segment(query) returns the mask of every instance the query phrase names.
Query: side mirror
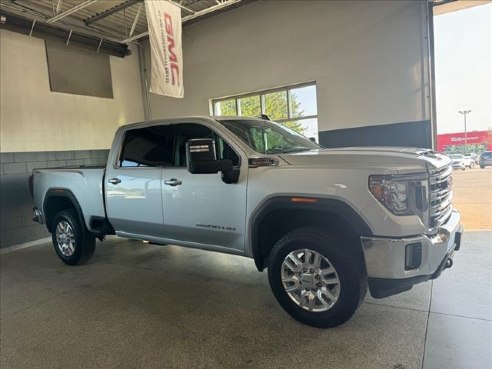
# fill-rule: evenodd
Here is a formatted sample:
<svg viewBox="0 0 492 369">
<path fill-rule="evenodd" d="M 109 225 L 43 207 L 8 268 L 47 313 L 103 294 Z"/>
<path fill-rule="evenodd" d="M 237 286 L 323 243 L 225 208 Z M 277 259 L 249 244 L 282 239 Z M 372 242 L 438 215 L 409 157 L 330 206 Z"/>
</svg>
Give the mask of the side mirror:
<svg viewBox="0 0 492 369">
<path fill-rule="evenodd" d="M 212 139 L 207 139 L 192 139 L 186 142 L 187 164 L 188 171 L 193 174 L 212 174 L 220 172 L 229 171 L 233 171 L 233 165 L 231 160 L 217 160 L 215 148 L 215 141 Z"/>
<path fill-rule="evenodd" d="M 316 138 L 314 137 L 310 137 L 309 140 L 315 143 L 317 143 L 316 140 Z"/>
</svg>

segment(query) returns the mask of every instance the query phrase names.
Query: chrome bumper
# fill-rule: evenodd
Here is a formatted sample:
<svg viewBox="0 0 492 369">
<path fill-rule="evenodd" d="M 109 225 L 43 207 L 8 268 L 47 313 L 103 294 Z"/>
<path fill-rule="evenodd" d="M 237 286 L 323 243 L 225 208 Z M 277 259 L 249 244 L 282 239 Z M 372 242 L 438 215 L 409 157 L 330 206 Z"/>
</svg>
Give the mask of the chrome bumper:
<svg viewBox="0 0 492 369">
<path fill-rule="evenodd" d="M 437 277 L 440 268 L 447 259 L 452 257 L 455 249 L 459 249 L 461 240 L 461 235 L 463 228 L 460 223 L 460 212 L 453 210 L 448 220 L 439 229 L 436 235 L 432 236 L 421 235 L 405 238 L 362 237 L 361 239 L 365 258 L 366 268 L 369 279 L 405 279 L 428 276 L 428 279 Z M 408 270 L 405 266 L 407 244 L 421 244 L 421 257 L 420 264 L 417 268 Z"/>
</svg>

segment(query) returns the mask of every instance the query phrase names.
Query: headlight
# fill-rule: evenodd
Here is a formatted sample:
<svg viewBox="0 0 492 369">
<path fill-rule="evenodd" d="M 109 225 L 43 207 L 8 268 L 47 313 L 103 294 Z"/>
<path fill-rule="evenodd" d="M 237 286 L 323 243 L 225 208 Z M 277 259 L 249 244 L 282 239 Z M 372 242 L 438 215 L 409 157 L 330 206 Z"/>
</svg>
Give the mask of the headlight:
<svg viewBox="0 0 492 369">
<path fill-rule="evenodd" d="M 412 182 L 407 179 L 399 177 L 395 177 L 388 175 L 373 175 L 369 177 L 369 189 L 376 199 L 382 203 L 386 208 L 396 215 L 411 215 L 415 213 L 411 209 L 415 207 L 410 202 L 410 188 Z"/>
</svg>

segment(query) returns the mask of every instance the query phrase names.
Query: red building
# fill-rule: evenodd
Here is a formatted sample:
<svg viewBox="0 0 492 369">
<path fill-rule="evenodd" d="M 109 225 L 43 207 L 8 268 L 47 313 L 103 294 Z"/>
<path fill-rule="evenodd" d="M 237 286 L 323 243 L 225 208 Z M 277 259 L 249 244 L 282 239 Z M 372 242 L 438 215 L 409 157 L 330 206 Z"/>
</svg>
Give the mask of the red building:
<svg viewBox="0 0 492 369">
<path fill-rule="evenodd" d="M 458 132 L 460 133 L 440 134 L 437 135 L 437 144 L 436 151 L 440 152 L 444 152 L 447 147 L 454 146 L 460 146 L 465 145 L 465 132 Z M 482 144 L 486 145 L 486 150 L 492 150 L 492 134 L 488 131 L 474 131 L 466 133 L 466 143 L 469 145 L 478 145 Z"/>
</svg>

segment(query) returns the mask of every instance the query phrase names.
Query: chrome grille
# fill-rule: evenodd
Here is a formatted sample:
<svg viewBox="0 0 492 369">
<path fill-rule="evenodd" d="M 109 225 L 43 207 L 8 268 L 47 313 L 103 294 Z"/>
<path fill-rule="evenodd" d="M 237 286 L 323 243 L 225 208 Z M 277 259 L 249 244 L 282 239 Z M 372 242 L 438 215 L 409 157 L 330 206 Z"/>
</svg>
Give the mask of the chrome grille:
<svg viewBox="0 0 492 369">
<path fill-rule="evenodd" d="M 430 185 L 430 202 L 429 225 L 431 229 L 437 228 L 447 220 L 452 211 L 452 165 L 431 172 L 429 187 Z"/>
</svg>

